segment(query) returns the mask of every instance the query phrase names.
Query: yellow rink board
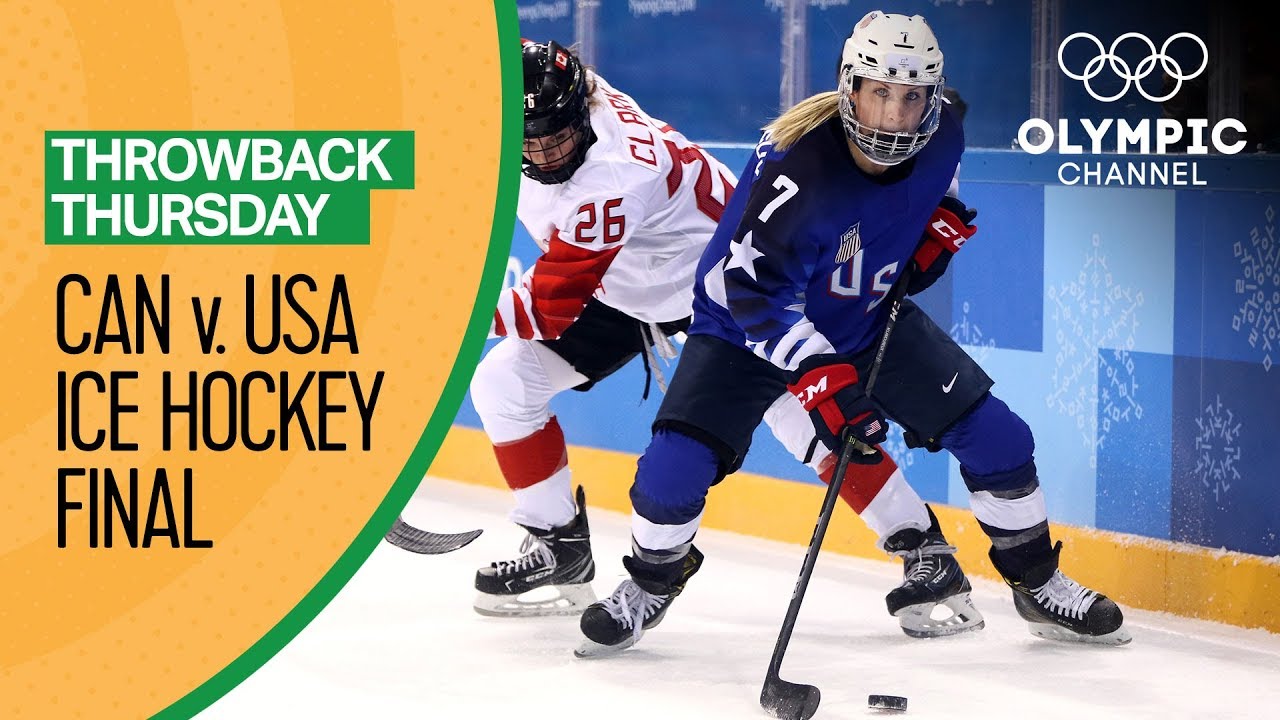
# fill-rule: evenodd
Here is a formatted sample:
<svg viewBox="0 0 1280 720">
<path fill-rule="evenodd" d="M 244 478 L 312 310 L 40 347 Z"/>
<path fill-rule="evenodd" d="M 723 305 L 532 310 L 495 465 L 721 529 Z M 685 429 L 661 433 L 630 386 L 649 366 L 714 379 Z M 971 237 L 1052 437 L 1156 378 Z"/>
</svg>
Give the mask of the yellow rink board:
<svg viewBox="0 0 1280 720">
<path fill-rule="evenodd" d="M 1092 529 L 1053 524 L 1053 537 L 1064 542 L 1063 571 L 1083 583 L 1100 589 L 1125 606 L 1280 632 L 1280 614 L 1275 601 L 1280 595 L 1280 560 Z M 824 491 L 824 487 L 741 472 L 711 490 L 702 526 L 803 545 L 809 542 Z M 575 481 L 586 486 L 590 506 L 630 513 L 628 493 L 638 457 L 625 453 L 571 445 L 569 455 Z M 431 475 L 494 487 L 505 487 L 487 439 L 481 430 L 453 426 L 430 469 Z M 968 574 L 999 580 L 986 555 L 989 544 L 968 509 L 932 504 L 949 540 L 959 547 L 958 556 Z M 823 546 L 824 551 L 876 559 L 887 559 L 875 546 L 875 535 L 843 504 L 838 505 Z"/>
</svg>

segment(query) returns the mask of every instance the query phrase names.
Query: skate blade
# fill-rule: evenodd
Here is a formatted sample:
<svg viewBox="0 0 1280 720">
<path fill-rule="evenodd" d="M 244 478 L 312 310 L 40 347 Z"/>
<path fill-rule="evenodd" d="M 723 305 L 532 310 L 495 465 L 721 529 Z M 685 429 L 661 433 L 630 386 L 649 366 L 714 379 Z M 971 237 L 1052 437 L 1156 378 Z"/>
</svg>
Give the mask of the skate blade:
<svg viewBox="0 0 1280 720">
<path fill-rule="evenodd" d="M 484 593 L 478 593 L 472 608 L 479 614 L 488 617 L 543 617 L 580 615 L 588 606 L 596 601 L 596 596 L 589 582 L 580 584 L 551 586 L 536 588 L 521 595 L 495 595 Z M 550 589 L 558 593 L 554 597 L 542 599 L 527 599 L 532 595 Z"/>
<path fill-rule="evenodd" d="M 924 639 L 950 636 L 979 630 L 985 627 L 985 621 L 982 615 L 973 604 L 969 593 L 962 593 L 946 599 L 941 603 L 923 603 L 902 608 L 896 615 L 899 619 L 901 630 L 910 637 Z M 940 619 L 933 618 L 934 610 L 939 607 L 945 607 L 950 614 Z"/>
<path fill-rule="evenodd" d="M 635 645 L 640 638 L 633 635 L 616 645 L 604 645 L 585 638 L 582 643 L 574 652 L 575 657 L 582 659 L 601 659 L 614 656 Z"/>
<path fill-rule="evenodd" d="M 1028 622 L 1028 628 L 1032 635 L 1046 639 L 1064 642 L 1117 646 L 1127 644 L 1132 641 L 1132 636 L 1126 627 L 1122 626 L 1109 633 L 1095 636 L 1075 632 L 1055 624 Z"/>
</svg>

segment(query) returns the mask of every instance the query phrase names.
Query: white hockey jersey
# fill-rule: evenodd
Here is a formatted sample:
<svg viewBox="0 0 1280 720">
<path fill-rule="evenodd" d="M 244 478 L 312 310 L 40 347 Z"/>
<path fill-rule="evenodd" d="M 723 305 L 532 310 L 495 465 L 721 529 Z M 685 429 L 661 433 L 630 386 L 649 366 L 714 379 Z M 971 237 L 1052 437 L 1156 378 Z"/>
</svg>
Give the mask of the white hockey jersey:
<svg viewBox="0 0 1280 720">
<path fill-rule="evenodd" d="M 544 253 L 517 287 L 504 291 L 495 314 L 493 333 L 530 339 L 551 339 L 559 336 L 578 317 L 591 297 L 644 322 L 674 321 L 690 315 L 695 270 L 737 181 L 732 172 L 673 128 L 645 114 L 634 100 L 592 73 L 595 89 L 590 99 L 590 123 L 597 137 L 583 163 L 566 183 L 543 184 L 522 175 L 517 216 Z"/>
</svg>

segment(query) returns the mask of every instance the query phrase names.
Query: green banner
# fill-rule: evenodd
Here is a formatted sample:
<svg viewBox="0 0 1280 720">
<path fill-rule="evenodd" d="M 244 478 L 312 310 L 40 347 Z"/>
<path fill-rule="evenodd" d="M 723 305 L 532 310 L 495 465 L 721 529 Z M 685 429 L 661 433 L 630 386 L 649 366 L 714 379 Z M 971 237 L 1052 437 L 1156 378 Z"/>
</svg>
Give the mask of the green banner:
<svg viewBox="0 0 1280 720">
<path fill-rule="evenodd" d="M 358 131 L 96 132 L 46 131 L 45 136 L 45 243 L 50 245 L 187 244 L 368 244 L 370 240 L 369 190 L 414 188 L 414 133 L 410 131 Z"/>
</svg>

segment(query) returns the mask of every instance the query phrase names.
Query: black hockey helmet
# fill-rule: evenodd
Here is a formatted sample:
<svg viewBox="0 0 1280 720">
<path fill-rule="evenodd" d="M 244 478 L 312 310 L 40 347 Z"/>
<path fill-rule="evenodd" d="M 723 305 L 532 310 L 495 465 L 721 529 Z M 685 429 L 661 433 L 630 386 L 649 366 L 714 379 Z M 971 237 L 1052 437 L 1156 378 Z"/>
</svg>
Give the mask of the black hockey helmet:
<svg viewBox="0 0 1280 720">
<path fill-rule="evenodd" d="M 524 152 L 522 170 L 525 175 L 541 183 L 552 184 L 566 182 L 585 160 L 588 149 L 595 139 L 590 125 L 588 103 L 589 89 L 585 70 L 579 60 L 567 49 L 555 42 L 540 43 L 524 40 L 522 52 L 524 83 Z M 530 157 L 531 153 L 537 156 L 537 164 Z"/>
</svg>

